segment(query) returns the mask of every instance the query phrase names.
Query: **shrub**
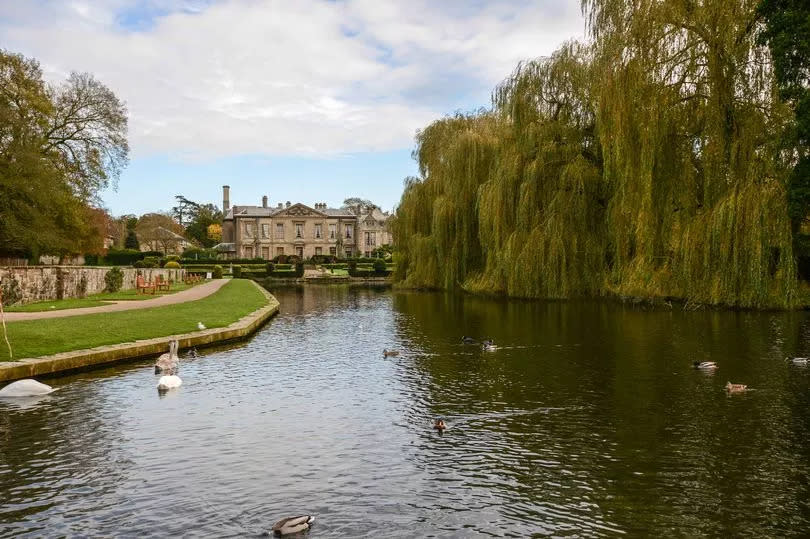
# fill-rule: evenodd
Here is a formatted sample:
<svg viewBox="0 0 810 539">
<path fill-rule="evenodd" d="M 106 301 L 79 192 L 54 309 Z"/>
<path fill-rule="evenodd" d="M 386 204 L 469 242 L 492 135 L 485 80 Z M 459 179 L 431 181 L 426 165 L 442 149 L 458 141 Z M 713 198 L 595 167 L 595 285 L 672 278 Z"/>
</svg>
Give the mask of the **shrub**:
<svg viewBox="0 0 810 539">
<path fill-rule="evenodd" d="M 242 276 L 242 267 L 239 265 L 234 265 L 232 268 L 233 277 L 236 278 L 241 278 Z"/>
<path fill-rule="evenodd" d="M 146 265 L 143 260 L 137 260 L 131 265 L 136 268 L 144 268 L 147 266 Z"/>
<path fill-rule="evenodd" d="M 216 279 L 221 279 L 223 275 L 223 270 L 222 266 L 216 264 L 213 268 L 212 273 L 212 277 Z"/>
<path fill-rule="evenodd" d="M 159 267 L 159 261 L 157 257 L 153 256 L 147 256 L 149 257 L 144 257 L 143 261 L 145 269 L 146 268 L 154 268 Z"/>
<path fill-rule="evenodd" d="M 135 262 L 143 259 L 144 255 L 142 252 L 134 249 L 109 249 L 103 260 L 109 264 L 121 266 L 125 266 L 134 265 Z"/>
<path fill-rule="evenodd" d="M 295 265 L 295 276 L 298 277 L 302 277 L 304 274 L 304 264 L 301 262 L 297 262 Z"/>
<path fill-rule="evenodd" d="M 207 249 L 191 248 L 183 251 L 182 258 L 186 259 L 201 260 L 215 260 L 217 256 L 217 251 L 213 249 Z"/>
<path fill-rule="evenodd" d="M 93 254 L 85 254 L 84 257 L 85 262 L 84 263 L 85 266 L 98 266 L 99 264 L 99 259 L 100 259 L 99 255 Z"/>
<path fill-rule="evenodd" d="M 164 266 L 164 268 L 173 269 L 180 269 L 181 265 L 177 261 L 171 260 L 167 262 L 166 262 Z"/>
<path fill-rule="evenodd" d="M 373 268 L 376 274 L 385 274 L 387 269 L 385 261 L 382 259 L 376 259 L 374 263 L 373 264 Z"/>
<path fill-rule="evenodd" d="M 288 262 L 288 256 L 283 254 L 282 255 L 278 255 L 273 261 L 279 264 L 287 264 Z"/>
<path fill-rule="evenodd" d="M 107 271 L 104 278 L 106 283 L 105 290 L 108 292 L 116 292 L 122 288 L 123 284 L 123 273 L 120 268 L 116 266 Z"/>
<path fill-rule="evenodd" d="M 275 264 L 272 262 L 268 262 L 266 265 L 266 271 L 269 276 L 275 269 Z"/>
</svg>

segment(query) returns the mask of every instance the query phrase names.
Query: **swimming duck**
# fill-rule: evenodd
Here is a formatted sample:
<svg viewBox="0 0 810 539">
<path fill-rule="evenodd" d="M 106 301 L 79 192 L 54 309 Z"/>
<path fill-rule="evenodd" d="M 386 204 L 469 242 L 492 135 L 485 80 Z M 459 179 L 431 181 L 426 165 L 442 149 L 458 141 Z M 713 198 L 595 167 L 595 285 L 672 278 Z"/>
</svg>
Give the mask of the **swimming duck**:
<svg viewBox="0 0 810 539">
<path fill-rule="evenodd" d="M 715 362 L 707 361 L 700 362 L 698 361 L 694 361 L 692 366 L 696 369 L 705 370 L 713 370 L 719 368 Z"/>
<path fill-rule="evenodd" d="M 165 375 L 160 378 L 158 382 L 157 389 L 160 391 L 166 391 L 180 387 L 182 385 L 182 381 L 179 376 L 173 374 Z"/>
<path fill-rule="evenodd" d="M 486 340 L 482 342 L 482 350 L 487 351 L 496 351 L 498 347 L 496 346 L 492 340 Z"/>
<path fill-rule="evenodd" d="M 175 374 L 179 371 L 179 366 L 177 352 L 179 345 L 178 340 L 172 340 L 169 344 L 169 351 L 159 356 L 154 366 L 155 375 L 162 373 Z"/>
<path fill-rule="evenodd" d="M 445 422 L 441 419 L 436 419 L 434 425 L 434 429 L 435 429 L 440 432 L 444 431 L 447 428 Z"/>
<path fill-rule="evenodd" d="M 52 387 L 32 379 L 23 379 L 11 383 L 0 389 L 0 397 L 27 397 L 45 395 L 56 390 Z"/>
<path fill-rule="evenodd" d="M 399 351 L 395 350 L 390 350 L 384 349 L 383 352 L 384 357 L 396 357 L 399 355 Z"/>
<path fill-rule="evenodd" d="M 809 361 L 810 361 L 810 358 L 804 357 L 796 357 L 791 359 L 791 361 L 794 365 L 803 366 L 807 366 Z"/>
<path fill-rule="evenodd" d="M 747 385 L 741 384 L 733 384 L 728 381 L 725 387 L 728 393 L 741 393 L 747 391 Z"/>
<path fill-rule="evenodd" d="M 198 357 L 198 353 L 196 349 L 197 348 L 192 348 L 188 353 L 188 357 L 193 359 Z"/>
<path fill-rule="evenodd" d="M 281 536 L 298 533 L 308 530 L 315 520 L 313 516 L 309 515 L 303 515 L 299 516 L 285 518 L 278 521 L 273 525 L 272 530 L 276 536 Z"/>
<path fill-rule="evenodd" d="M 461 339 L 462 344 L 477 344 L 478 342 L 477 340 L 471 337 L 465 336 L 464 335 Z"/>
</svg>

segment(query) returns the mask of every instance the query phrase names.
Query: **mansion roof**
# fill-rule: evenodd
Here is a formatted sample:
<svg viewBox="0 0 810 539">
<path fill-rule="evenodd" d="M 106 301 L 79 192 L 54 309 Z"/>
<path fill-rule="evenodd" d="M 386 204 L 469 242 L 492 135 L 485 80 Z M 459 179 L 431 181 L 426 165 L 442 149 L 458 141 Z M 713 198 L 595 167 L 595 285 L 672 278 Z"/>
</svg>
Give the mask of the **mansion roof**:
<svg viewBox="0 0 810 539">
<path fill-rule="evenodd" d="M 223 219 L 228 220 L 244 217 L 248 218 L 265 217 L 285 217 L 316 216 L 340 218 L 359 218 L 351 209 L 341 208 L 329 208 L 327 207 L 315 208 L 299 203 L 288 206 L 280 207 L 248 206 L 233 206 L 227 213 Z M 368 215 L 373 215 L 375 219 L 382 221 L 386 220 L 388 216 L 376 208 Z"/>
</svg>

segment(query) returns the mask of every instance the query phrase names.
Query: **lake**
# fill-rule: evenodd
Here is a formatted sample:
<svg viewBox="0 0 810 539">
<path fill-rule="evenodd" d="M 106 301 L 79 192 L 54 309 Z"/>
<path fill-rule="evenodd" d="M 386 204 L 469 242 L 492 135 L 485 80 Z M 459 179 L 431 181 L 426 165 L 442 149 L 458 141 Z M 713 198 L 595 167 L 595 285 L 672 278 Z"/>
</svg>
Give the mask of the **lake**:
<svg viewBox="0 0 810 539">
<path fill-rule="evenodd" d="M 810 320 L 807 313 L 766 313 L 648 308 L 605 301 L 534 302 L 344 286 L 313 286 L 272 289 L 281 303 L 281 313 L 247 342 L 202 351 L 199 358 L 181 360 L 182 388 L 160 397 L 150 360 L 45 380 L 61 390 L 40 399 L 0 400 L 0 537 L 129 536 L 243 537 L 261 535 L 279 518 L 304 512 L 317 515 L 309 537 L 641 536 L 803 536 L 810 526 L 810 371 L 785 361 L 787 356 L 810 355 Z M 492 353 L 460 342 L 462 335 L 493 338 L 500 348 Z M 692 360 L 716 360 L 720 368 L 713 374 L 693 370 Z M 729 381 L 748 384 L 753 390 L 729 397 L 722 387 Z M 450 427 L 440 436 L 431 426 L 440 416 Z M 383 348 L 400 350 L 400 356 L 383 358 Z"/>
</svg>

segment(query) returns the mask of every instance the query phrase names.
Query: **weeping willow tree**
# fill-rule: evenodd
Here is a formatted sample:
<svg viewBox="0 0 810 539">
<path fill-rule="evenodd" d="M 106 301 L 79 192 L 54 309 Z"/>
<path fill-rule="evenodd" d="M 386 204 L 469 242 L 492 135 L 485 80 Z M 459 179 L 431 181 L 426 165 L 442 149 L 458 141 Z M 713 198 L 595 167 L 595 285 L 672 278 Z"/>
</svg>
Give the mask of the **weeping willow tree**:
<svg viewBox="0 0 810 539">
<path fill-rule="evenodd" d="M 417 136 L 416 156 L 422 177 L 409 180 L 398 211 L 394 230 L 401 254 L 397 277 L 406 285 L 470 290 L 528 297 L 564 297 L 603 294 L 682 298 L 694 302 L 750 307 L 792 307 L 798 302 L 786 185 L 796 152 L 784 144 L 792 116 L 776 94 L 768 51 L 756 42 L 761 29 L 755 2 L 747 0 L 584 0 L 592 42 L 587 45 L 568 43 L 550 57 L 521 64 L 494 92 L 491 110 L 437 120 Z"/>
</svg>

